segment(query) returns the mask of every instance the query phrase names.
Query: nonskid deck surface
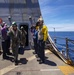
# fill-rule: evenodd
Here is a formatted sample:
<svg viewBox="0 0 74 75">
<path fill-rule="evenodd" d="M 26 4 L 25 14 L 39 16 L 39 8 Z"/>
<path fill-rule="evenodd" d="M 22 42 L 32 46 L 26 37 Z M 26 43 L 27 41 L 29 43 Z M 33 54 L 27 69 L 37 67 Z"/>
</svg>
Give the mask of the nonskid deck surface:
<svg viewBox="0 0 74 75">
<path fill-rule="evenodd" d="M 37 62 L 37 59 L 33 53 L 34 50 L 25 50 L 25 51 L 23 55 L 19 55 L 19 65 L 17 66 L 13 65 L 15 64 L 9 60 L 2 60 L 2 56 L 0 56 L 0 75 L 74 75 L 74 67 L 72 67 L 66 64 L 60 59 L 58 57 L 48 50 L 45 50 L 46 55 L 46 59 L 44 64 L 39 64 L 39 62 Z M 12 56 L 9 58 L 12 59 Z"/>
</svg>

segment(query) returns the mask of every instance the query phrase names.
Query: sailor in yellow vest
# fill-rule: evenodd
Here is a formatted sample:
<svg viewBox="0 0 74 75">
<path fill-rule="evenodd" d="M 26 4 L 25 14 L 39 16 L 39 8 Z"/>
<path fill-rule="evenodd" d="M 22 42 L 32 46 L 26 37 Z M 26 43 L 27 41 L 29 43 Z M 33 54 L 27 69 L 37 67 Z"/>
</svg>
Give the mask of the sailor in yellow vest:
<svg viewBox="0 0 74 75">
<path fill-rule="evenodd" d="M 48 35 L 48 31 L 46 25 L 44 25 L 43 20 L 41 17 L 38 19 L 39 24 L 38 33 L 38 45 L 39 45 L 38 47 L 39 51 L 38 49 L 39 53 L 39 58 L 40 58 L 39 62 L 40 64 L 45 62 L 45 49 L 44 51 L 45 47 L 45 43 L 47 39 Z"/>
</svg>

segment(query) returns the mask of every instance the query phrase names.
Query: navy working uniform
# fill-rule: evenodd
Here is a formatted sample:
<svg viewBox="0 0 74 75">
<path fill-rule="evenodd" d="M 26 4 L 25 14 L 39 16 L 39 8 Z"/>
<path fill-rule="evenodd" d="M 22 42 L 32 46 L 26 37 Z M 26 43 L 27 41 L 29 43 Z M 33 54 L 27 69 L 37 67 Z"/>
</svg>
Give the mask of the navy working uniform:
<svg viewBox="0 0 74 75">
<path fill-rule="evenodd" d="M 3 59 L 7 59 L 8 58 L 6 54 L 7 50 L 7 41 L 6 43 L 7 37 L 7 29 L 5 25 L 5 22 L 4 24 L 3 22 L 1 31 L 2 33 L 2 43 L 3 55 Z"/>
<path fill-rule="evenodd" d="M 19 64 L 18 63 L 18 53 L 20 42 L 20 37 L 21 39 L 20 35 L 21 37 L 21 33 L 17 27 L 17 25 L 14 21 L 12 24 L 12 27 L 10 31 L 9 32 L 10 38 L 11 36 L 12 44 L 12 49 L 14 57 L 15 65 Z"/>
<path fill-rule="evenodd" d="M 38 32 L 35 28 L 33 36 L 34 43 L 35 53 L 38 54 L 37 51 L 37 44 L 38 36 Z"/>
<path fill-rule="evenodd" d="M 23 29 L 25 28 L 21 27 L 21 44 L 23 47 L 24 49 L 25 47 L 26 42 L 26 38 L 27 32 Z"/>
</svg>

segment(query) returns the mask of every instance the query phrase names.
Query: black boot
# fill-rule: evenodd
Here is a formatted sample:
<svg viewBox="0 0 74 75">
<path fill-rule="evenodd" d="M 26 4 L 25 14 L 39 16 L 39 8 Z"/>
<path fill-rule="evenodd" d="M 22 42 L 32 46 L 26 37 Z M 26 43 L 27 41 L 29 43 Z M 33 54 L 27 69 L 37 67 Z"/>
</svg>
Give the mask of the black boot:
<svg viewBox="0 0 74 75">
<path fill-rule="evenodd" d="M 18 65 L 18 60 L 15 60 L 15 65 Z"/>
<path fill-rule="evenodd" d="M 7 55 L 12 55 L 12 53 L 8 52 Z"/>
<path fill-rule="evenodd" d="M 9 57 L 7 56 L 3 56 L 3 59 L 9 59 Z"/>
</svg>

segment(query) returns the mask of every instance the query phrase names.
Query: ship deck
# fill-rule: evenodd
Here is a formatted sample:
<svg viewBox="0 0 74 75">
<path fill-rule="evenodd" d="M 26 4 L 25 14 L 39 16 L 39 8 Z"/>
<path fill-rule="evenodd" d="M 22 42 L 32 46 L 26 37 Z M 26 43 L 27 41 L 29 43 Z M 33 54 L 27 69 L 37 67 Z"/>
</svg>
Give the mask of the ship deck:
<svg viewBox="0 0 74 75">
<path fill-rule="evenodd" d="M 10 56 L 9 60 L 2 60 L 2 54 L 0 57 L 0 75 L 74 75 L 74 67 L 66 64 L 58 57 L 49 50 L 47 50 L 49 49 L 45 50 L 45 54 L 46 58 L 45 63 L 39 64 L 39 61 L 38 63 L 37 59 L 33 53 L 34 50 L 25 50 L 23 55 L 19 55 L 19 63 L 16 67 L 12 61 L 11 63 L 11 59 L 14 57 L 12 56 Z"/>
</svg>

